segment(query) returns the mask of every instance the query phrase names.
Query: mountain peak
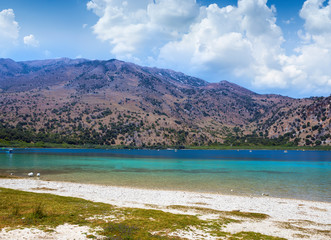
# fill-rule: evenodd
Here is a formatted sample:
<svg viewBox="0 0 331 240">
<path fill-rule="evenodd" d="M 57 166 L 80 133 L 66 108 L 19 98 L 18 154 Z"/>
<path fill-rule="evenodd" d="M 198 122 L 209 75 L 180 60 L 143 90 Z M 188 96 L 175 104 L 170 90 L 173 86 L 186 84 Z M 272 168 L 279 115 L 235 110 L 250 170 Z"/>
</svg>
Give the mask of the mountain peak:
<svg viewBox="0 0 331 240">
<path fill-rule="evenodd" d="M 331 124 L 330 98 L 293 99 L 277 95 L 260 95 L 238 85 L 225 80 L 218 83 L 212 83 L 171 70 L 145 67 L 113 59 L 107 61 L 95 60 L 61 58 L 57 59 L 17 62 L 10 59 L 0 59 L 0 110 L 2 114 L 0 120 L 0 129 L 3 124 L 5 129 L 27 130 L 30 134 L 34 134 L 29 141 L 44 141 L 47 135 L 51 141 L 85 144 L 89 143 L 106 144 L 116 144 L 136 146 L 153 145 L 182 145 L 186 144 L 201 145 L 231 141 L 231 144 L 241 144 L 249 141 L 271 141 L 275 138 L 275 143 L 287 141 L 303 145 L 321 144 L 328 145 L 331 141 L 329 131 Z M 5 137 L 26 136 L 25 134 L 16 132 Z M 262 139 L 256 140 L 257 134 Z M 53 136 L 60 136 L 54 140 Z"/>
</svg>

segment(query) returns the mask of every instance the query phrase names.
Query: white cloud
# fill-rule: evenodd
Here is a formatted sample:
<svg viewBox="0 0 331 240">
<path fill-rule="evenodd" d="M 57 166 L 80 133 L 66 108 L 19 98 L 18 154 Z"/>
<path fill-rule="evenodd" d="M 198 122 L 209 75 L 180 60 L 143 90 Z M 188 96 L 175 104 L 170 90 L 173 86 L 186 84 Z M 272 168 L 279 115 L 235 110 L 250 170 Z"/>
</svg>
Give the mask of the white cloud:
<svg viewBox="0 0 331 240">
<path fill-rule="evenodd" d="M 18 38 L 19 34 L 19 26 L 17 22 L 15 20 L 15 15 L 13 9 L 6 9 L 1 11 L 0 12 L 0 47 L 7 47 L 12 44 L 15 43 Z"/>
<path fill-rule="evenodd" d="M 286 82 L 282 79 L 280 70 L 279 56 L 284 51 L 280 48 L 283 41 L 281 29 L 275 24 L 276 20 L 273 8 L 268 8 L 266 4 L 266 0 L 242 0 L 238 2 L 238 7 L 229 6 L 220 8 L 215 4 L 210 5 L 206 8 L 201 8 L 200 13 L 201 14 L 200 21 L 192 25 L 189 33 L 185 34 L 181 40 L 175 41 L 169 43 L 162 48 L 159 58 L 162 64 L 167 64 L 172 56 L 183 55 L 185 58 L 190 60 L 186 68 L 191 69 L 192 74 L 198 74 L 202 71 L 215 80 L 222 80 L 218 77 L 225 74 L 230 75 L 237 79 L 249 79 L 256 88 L 261 86 L 273 88 L 276 87 L 283 88 L 287 86 Z M 240 83 L 248 85 L 243 82 Z"/>
<path fill-rule="evenodd" d="M 176 0 L 162 0 L 154 2 L 156 4 L 148 4 L 147 8 L 147 12 L 149 19 L 149 23 L 155 26 L 165 30 L 171 33 L 176 36 L 181 33 L 185 33 L 190 25 L 194 22 L 199 13 L 199 8 L 197 5 L 195 0 L 184 0 L 180 1 Z"/>
<path fill-rule="evenodd" d="M 198 5 L 195 0 L 128 0 L 124 1 L 116 0 L 91 0 L 86 7 L 100 17 L 92 29 L 99 39 L 110 42 L 111 53 L 120 59 L 133 61 L 139 64 L 156 65 L 182 71 L 186 73 L 202 77 L 207 80 L 218 81 L 226 78 L 231 81 L 265 91 L 286 91 L 298 96 L 330 94 L 331 90 L 331 12 L 330 3 L 323 0 L 306 0 L 300 12 L 300 16 L 305 22 L 304 29 L 300 30 L 299 35 L 302 42 L 298 44 L 295 55 L 287 56 L 282 46 L 285 40 L 281 29 L 276 23 L 276 6 L 267 7 L 267 0 L 238 0 L 238 5 L 222 7 L 212 4 L 206 7 Z"/>
<path fill-rule="evenodd" d="M 283 23 L 288 25 L 294 22 L 294 18 L 292 16 L 292 18 L 287 20 L 283 20 Z"/>
<path fill-rule="evenodd" d="M 297 53 L 296 55 L 284 57 L 283 70 L 286 80 L 291 83 L 291 87 L 296 88 L 305 95 L 311 94 L 318 95 L 329 95 L 331 92 L 331 40 L 331 10 L 329 1 L 319 0 L 306 0 L 300 12 L 300 16 L 305 22 L 304 27 L 304 31 L 300 30 L 298 33 L 300 38 L 302 39 L 302 43 L 295 49 Z"/>
<path fill-rule="evenodd" d="M 24 44 L 31 47 L 38 47 L 39 45 L 39 41 L 35 38 L 36 37 L 32 34 L 29 35 L 24 37 Z"/>
<path fill-rule="evenodd" d="M 324 3 L 328 1 L 329 0 L 306 0 L 300 12 L 300 16 L 305 20 L 305 29 L 311 33 L 314 34 L 323 34 L 327 32 L 330 33 L 331 31 L 331 14 L 330 1 L 324 8 L 323 5 Z"/>
<path fill-rule="evenodd" d="M 88 2 L 87 7 L 101 18 L 93 28 L 98 38 L 104 41 L 109 41 L 112 47 L 111 53 L 122 59 L 133 60 L 135 56 L 143 61 L 147 61 L 149 58 L 157 56 L 159 49 L 169 41 L 177 39 L 189 30 L 190 26 L 199 13 L 199 7 L 194 0 L 184 0 L 180 1 L 172 0 L 160 0 L 155 2 L 148 0 L 129 0 L 125 1 L 115 0 L 95 0 Z"/>
</svg>

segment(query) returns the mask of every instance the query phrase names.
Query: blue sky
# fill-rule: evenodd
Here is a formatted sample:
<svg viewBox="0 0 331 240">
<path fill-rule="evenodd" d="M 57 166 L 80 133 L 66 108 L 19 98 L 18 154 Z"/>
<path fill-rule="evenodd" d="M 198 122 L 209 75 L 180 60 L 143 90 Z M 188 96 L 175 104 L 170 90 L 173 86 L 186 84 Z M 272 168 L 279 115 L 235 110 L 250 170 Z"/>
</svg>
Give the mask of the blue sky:
<svg viewBox="0 0 331 240">
<path fill-rule="evenodd" d="M 65 57 L 73 58 L 104 59 L 116 58 L 142 65 L 169 68 L 213 82 L 217 82 L 225 79 L 260 93 L 275 93 L 294 97 L 327 96 L 331 94 L 331 43 L 331 9 L 328 0 L 196 0 L 70 0 L 0 0 L 0 58 L 13 58 L 15 61 Z"/>
</svg>

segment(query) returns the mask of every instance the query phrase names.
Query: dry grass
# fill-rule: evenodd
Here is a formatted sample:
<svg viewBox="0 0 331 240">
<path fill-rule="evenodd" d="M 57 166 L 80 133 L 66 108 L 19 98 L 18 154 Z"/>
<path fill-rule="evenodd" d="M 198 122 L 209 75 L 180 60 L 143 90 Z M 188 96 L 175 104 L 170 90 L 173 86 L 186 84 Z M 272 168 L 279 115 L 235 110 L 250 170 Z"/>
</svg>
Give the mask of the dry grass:
<svg viewBox="0 0 331 240">
<path fill-rule="evenodd" d="M 315 235 L 319 235 L 325 237 L 325 239 L 331 239 L 331 231 L 327 230 L 322 230 L 315 227 L 325 226 L 322 224 L 317 224 L 313 222 L 309 221 L 292 221 L 290 222 L 280 222 L 278 223 L 279 227 L 296 231 L 300 232 L 300 234 L 308 235 L 310 236 Z M 327 225 L 330 226 L 330 225 L 331 224 Z"/>
<path fill-rule="evenodd" d="M 266 236 L 258 233 L 242 233 L 233 235 L 222 230 L 225 225 L 232 222 L 239 222 L 237 220 L 224 215 L 233 215 L 248 218 L 262 218 L 258 215 L 251 215 L 251 213 L 226 212 L 216 211 L 211 209 L 197 208 L 194 210 L 202 212 L 211 212 L 220 214 L 219 218 L 211 220 L 202 220 L 196 215 L 174 214 L 157 210 L 129 208 L 118 208 L 108 204 L 98 203 L 81 199 L 69 197 L 65 197 L 49 194 L 32 193 L 1 188 L 0 201 L 0 229 L 6 228 L 35 227 L 45 230 L 50 231 L 57 226 L 62 225 L 66 223 L 74 225 L 85 225 L 94 229 L 103 229 L 96 232 L 100 235 L 104 235 L 106 239 L 181 239 L 177 237 L 170 236 L 170 233 L 183 231 L 188 232 L 197 229 L 216 237 L 225 237 L 228 239 L 279 239 L 270 236 Z M 253 236 L 257 236 L 262 238 L 250 238 Z M 107 216 L 113 216 L 108 219 Z M 93 234 L 89 237 L 93 238 Z M 186 207 L 181 206 L 182 209 Z"/>
<path fill-rule="evenodd" d="M 221 216 L 228 216 L 246 219 L 263 220 L 268 218 L 269 216 L 266 214 L 258 213 L 246 212 L 242 212 L 238 210 L 236 211 L 221 211 L 207 208 L 190 206 L 172 205 L 167 207 L 170 209 L 175 209 L 188 212 L 189 211 L 194 211 L 199 213 L 208 214 L 217 214 Z"/>
</svg>

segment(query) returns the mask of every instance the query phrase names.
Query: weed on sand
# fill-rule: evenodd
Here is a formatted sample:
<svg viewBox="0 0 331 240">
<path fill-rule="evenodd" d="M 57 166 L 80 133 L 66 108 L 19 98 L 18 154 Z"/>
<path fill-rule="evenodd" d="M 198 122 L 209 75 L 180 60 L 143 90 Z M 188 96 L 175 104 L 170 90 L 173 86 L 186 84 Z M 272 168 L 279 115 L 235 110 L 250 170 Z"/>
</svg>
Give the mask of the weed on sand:
<svg viewBox="0 0 331 240">
<path fill-rule="evenodd" d="M 0 230 L 4 228 L 28 228 L 35 227 L 49 231 L 60 225 L 67 223 L 73 225 L 88 226 L 107 239 L 181 239 L 178 237 L 170 236 L 171 233 L 183 231 L 187 232 L 199 229 L 213 236 L 229 239 L 233 237 L 233 239 L 277 239 L 270 236 L 267 236 L 256 233 L 245 233 L 233 235 L 222 231 L 223 227 L 230 222 L 239 220 L 221 216 L 217 219 L 211 220 L 203 220 L 199 219 L 198 215 L 192 215 L 176 214 L 155 210 L 128 208 L 118 208 L 108 204 L 98 203 L 77 198 L 57 196 L 57 195 L 26 192 L 8 189 L 0 188 Z M 265 238 L 251 238 L 255 234 L 258 236 L 262 236 Z M 112 216 L 111 220 L 106 216 Z M 88 237 L 94 238 L 93 234 Z"/>
<path fill-rule="evenodd" d="M 224 218 L 224 216 L 241 218 L 242 219 L 262 220 L 266 219 L 270 216 L 266 215 L 268 214 L 249 212 L 242 212 L 238 210 L 232 211 L 222 211 L 201 207 L 189 206 L 175 205 L 172 205 L 168 206 L 168 209 L 174 209 L 188 212 L 189 211 L 193 211 L 198 213 L 207 214 L 212 214 L 219 215 Z"/>
</svg>

